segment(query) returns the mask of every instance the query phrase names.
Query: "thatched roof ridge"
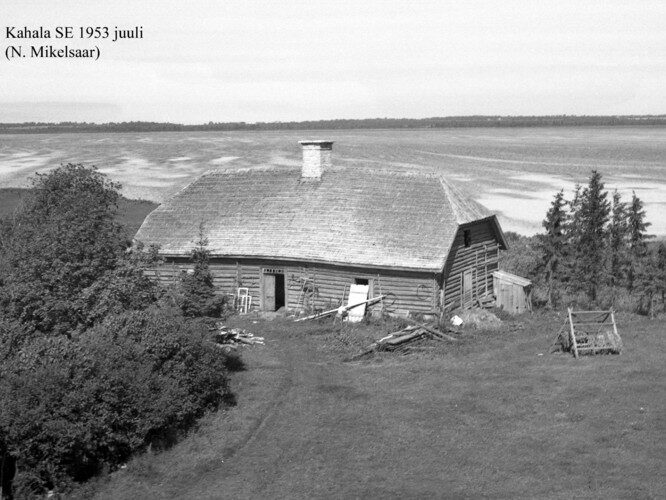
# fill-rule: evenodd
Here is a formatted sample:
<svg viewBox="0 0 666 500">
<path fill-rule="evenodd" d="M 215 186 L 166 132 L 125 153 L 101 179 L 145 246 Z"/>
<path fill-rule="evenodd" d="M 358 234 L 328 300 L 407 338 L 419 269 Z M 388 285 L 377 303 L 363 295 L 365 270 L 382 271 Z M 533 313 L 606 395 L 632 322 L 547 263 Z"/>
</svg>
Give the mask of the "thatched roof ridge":
<svg viewBox="0 0 666 500">
<path fill-rule="evenodd" d="M 300 167 L 260 165 L 240 168 L 227 167 L 210 170 L 165 202 L 146 218 L 135 239 L 148 244 L 159 244 L 164 255 L 188 255 L 198 239 L 199 228 L 202 222 L 212 256 L 251 257 L 375 267 L 408 269 L 438 272 L 442 270 L 459 226 L 477 220 L 494 217 L 490 212 L 467 196 L 436 172 L 397 168 L 335 166 L 327 169 L 318 181 L 300 180 Z"/>
</svg>

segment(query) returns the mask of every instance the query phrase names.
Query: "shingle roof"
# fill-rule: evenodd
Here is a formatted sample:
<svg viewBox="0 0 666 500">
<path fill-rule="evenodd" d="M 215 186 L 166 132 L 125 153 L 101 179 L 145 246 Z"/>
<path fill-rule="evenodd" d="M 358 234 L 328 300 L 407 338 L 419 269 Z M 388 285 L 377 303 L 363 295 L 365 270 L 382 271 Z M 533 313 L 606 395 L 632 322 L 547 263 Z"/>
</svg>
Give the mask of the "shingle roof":
<svg viewBox="0 0 666 500">
<path fill-rule="evenodd" d="M 222 169 L 209 171 L 161 205 L 146 218 L 134 239 L 147 244 L 159 244 L 163 255 L 188 255 L 198 239 L 201 222 L 212 256 L 259 257 L 365 266 L 441 271 L 459 225 L 494 216 L 482 206 L 470 199 L 436 173 L 368 168 L 331 167 L 316 181 L 300 181 L 300 169 L 274 166 L 261 166 L 252 168 Z"/>
</svg>

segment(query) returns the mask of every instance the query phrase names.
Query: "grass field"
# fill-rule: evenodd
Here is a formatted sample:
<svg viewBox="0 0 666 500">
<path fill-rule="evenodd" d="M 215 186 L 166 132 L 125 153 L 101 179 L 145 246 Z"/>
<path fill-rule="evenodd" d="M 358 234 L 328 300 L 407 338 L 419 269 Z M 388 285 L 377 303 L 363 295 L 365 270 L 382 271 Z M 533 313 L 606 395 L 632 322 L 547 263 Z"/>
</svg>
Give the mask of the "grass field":
<svg viewBox="0 0 666 500">
<path fill-rule="evenodd" d="M 622 355 L 575 358 L 568 354 L 548 352 L 563 316 L 537 314 L 520 318 L 524 329 L 505 328 L 498 332 L 466 332 L 460 344 L 436 343 L 414 355 L 382 354 L 363 361 L 344 361 L 372 338 L 391 328 L 391 324 L 352 329 L 275 320 L 271 322 L 244 320 L 241 325 L 267 338 L 266 346 L 244 349 L 247 370 L 232 375 L 239 405 L 228 411 L 209 415 L 195 432 L 167 452 L 143 455 L 96 485 L 98 498 L 646 498 L 662 498 L 666 487 L 666 368 L 663 359 L 666 341 L 663 321 L 621 315 L 617 321 L 625 346 Z"/>
</svg>

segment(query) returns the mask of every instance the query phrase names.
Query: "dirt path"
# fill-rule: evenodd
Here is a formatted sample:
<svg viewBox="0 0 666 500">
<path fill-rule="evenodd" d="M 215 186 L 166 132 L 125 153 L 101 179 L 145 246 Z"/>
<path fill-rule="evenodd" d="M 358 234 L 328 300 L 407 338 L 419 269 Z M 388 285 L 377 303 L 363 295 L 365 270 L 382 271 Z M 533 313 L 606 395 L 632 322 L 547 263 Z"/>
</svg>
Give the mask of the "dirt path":
<svg viewBox="0 0 666 500">
<path fill-rule="evenodd" d="M 316 467 L 316 457 L 327 452 L 329 435 L 319 432 L 326 427 L 326 421 L 330 416 L 330 408 L 338 398 L 354 397 L 355 390 L 349 383 L 350 376 L 340 369 L 341 361 L 323 355 L 312 341 L 281 341 L 277 339 L 269 339 L 268 348 L 275 349 L 279 366 L 266 375 L 270 377 L 280 377 L 279 389 L 273 394 L 273 399 L 242 441 L 225 455 L 223 465 L 217 470 L 203 476 L 194 489 L 187 492 L 189 496 L 200 498 L 219 498 L 220 494 L 233 498 L 311 497 L 313 493 L 310 486 L 311 475 Z"/>
<path fill-rule="evenodd" d="M 238 397 L 238 405 L 227 412 L 219 412 L 198 432 L 167 452 L 129 465 L 127 471 L 120 471 L 111 483 L 98 492 L 97 498 L 318 498 L 336 496 L 338 463 L 347 461 L 349 454 L 357 453 L 354 447 L 365 438 L 354 438 L 354 432 L 359 429 L 354 421 L 368 395 L 354 387 L 353 366 L 343 362 L 340 353 L 334 354 L 321 346 L 322 337 L 303 335 L 293 336 L 261 332 L 266 338 L 266 346 L 242 349 L 247 370 L 233 374 L 232 388 Z"/>
</svg>

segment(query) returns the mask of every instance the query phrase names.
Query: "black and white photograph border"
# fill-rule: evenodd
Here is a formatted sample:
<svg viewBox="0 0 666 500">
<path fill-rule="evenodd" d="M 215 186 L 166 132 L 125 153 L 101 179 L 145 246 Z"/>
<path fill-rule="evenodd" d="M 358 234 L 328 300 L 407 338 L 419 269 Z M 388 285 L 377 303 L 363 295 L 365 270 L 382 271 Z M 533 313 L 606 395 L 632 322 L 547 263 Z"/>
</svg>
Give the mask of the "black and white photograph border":
<svg viewBox="0 0 666 500">
<path fill-rule="evenodd" d="M 350 1 L 83 1 L 5 0 L 0 15 L 0 487 L 1 498 L 662 498 L 666 465 L 666 336 L 666 4 L 660 1 L 425 1 L 408 4 L 392 0 Z"/>
</svg>

